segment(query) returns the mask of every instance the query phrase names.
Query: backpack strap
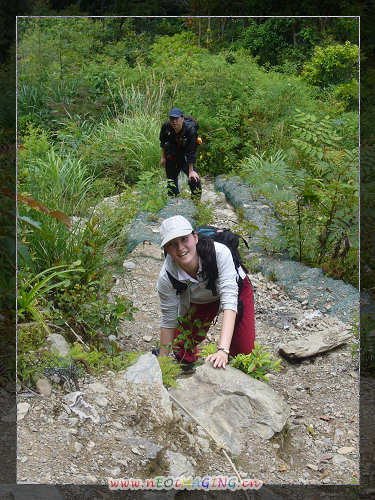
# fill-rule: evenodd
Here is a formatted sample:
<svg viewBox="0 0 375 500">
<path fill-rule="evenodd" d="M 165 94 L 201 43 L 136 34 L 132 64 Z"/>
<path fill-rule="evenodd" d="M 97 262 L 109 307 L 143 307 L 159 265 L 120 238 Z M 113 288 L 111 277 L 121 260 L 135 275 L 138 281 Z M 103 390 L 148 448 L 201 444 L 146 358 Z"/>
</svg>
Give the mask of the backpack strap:
<svg viewBox="0 0 375 500">
<path fill-rule="evenodd" d="M 166 272 L 171 283 L 174 289 L 176 289 L 176 295 L 178 295 L 180 294 L 187 289 L 187 284 L 180 281 L 175 278 L 166 270 Z"/>
</svg>

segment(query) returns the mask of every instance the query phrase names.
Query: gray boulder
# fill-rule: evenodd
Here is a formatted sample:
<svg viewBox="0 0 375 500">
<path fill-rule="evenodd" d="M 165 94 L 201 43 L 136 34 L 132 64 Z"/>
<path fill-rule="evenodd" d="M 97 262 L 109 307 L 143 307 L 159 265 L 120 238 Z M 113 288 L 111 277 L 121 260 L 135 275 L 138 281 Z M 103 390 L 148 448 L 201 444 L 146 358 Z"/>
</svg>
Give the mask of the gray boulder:
<svg viewBox="0 0 375 500">
<path fill-rule="evenodd" d="M 353 338 L 353 334 L 347 331 L 339 331 L 336 329 L 328 329 L 327 331 L 314 333 L 314 334 L 291 342 L 287 344 L 280 345 L 279 352 L 286 357 L 294 359 L 309 357 L 335 348 Z"/>
<path fill-rule="evenodd" d="M 159 425 L 165 423 L 171 422 L 173 418 L 172 405 L 167 391 L 163 384 L 161 371 L 157 357 L 150 353 L 147 354 L 141 355 L 136 363 L 128 368 L 125 373 L 120 375 L 115 381 L 115 386 L 123 386 L 123 388 L 133 388 L 137 399 L 140 403 L 144 401 L 143 406 L 150 407 L 149 418 Z M 128 394 L 125 389 L 122 395 Z"/>
<path fill-rule="evenodd" d="M 162 385 L 162 376 L 159 364 L 156 356 L 151 353 L 146 353 L 148 354 L 141 355 L 136 363 L 128 368 L 126 372 L 124 377 L 127 381 L 135 383 L 144 383 Z"/>
<path fill-rule="evenodd" d="M 38 379 L 36 382 L 36 386 L 40 394 L 46 397 L 48 397 L 50 396 L 52 391 L 52 387 L 49 381 L 45 378 L 38 378 Z"/>
<path fill-rule="evenodd" d="M 17 404 L 17 421 L 19 421 L 23 419 L 26 415 L 28 412 L 30 408 L 30 404 L 25 402 L 22 402 Z"/>
<path fill-rule="evenodd" d="M 50 334 L 47 338 L 46 340 L 48 348 L 52 353 L 57 352 L 57 354 L 62 355 L 60 356 L 65 356 L 69 353 L 70 347 L 69 345 L 63 336 L 59 334 Z"/>
<path fill-rule="evenodd" d="M 274 434 L 282 430 L 290 413 L 290 409 L 283 399 L 270 387 L 265 383 L 259 381 L 232 367 L 228 367 L 224 370 L 214 368 L 209 363 L 198 367 L 195 373 L 192 377 L 179 381 L 179 389 L 170 389 L 170 393 L 217 439 L 219 443 L 226 445 L 233 454 L 240 455 L 243 445 L 242 432 L 243 428 L 251 429 L 264 439 L 270 439 Z"/>
</svg>

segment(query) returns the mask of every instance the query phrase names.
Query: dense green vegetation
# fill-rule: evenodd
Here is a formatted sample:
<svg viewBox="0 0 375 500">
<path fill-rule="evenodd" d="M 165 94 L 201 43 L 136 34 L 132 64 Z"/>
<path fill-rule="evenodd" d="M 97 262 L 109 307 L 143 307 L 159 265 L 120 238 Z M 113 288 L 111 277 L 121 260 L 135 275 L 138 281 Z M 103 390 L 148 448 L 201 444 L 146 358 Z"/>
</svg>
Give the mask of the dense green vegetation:
<svg viewBox="0 0 375 500">
<path fill-rule="evenodd" d="M 19 20 L 18 64 L 19 200 L 18 230 L 20 267 L 19 282 L 20 300 L 26 300 L 20 322 L 36 322 L 40 337 L 40 326 L 58 325 L 69 338 L 69 326 L 96 349 L 105 349 L 107 332 L 115 333 L 121 318 L 131 318 L 132 306 L 126 299 L 110 304 L 105 297 L 110 287 L 110 270 L 120 262 L 126 243 L 123 229 L 140 209 L 156 211 L 166 202 L 164 173 L 160 167 L 159 129 L 171 106 L 178 106 L 198 119 L 203 143 L 199 148 L 198 165 L 200 173 L 238 175 L 273 202 L 283 226 L 282 236 L 276 241 L 264 242 L 271 251 L 288 250 L 295 258 L 309 265 L 320 266 L 330 275 L 358 286 L 358 68 L 358 19 L 266 19 L 162 19 L 27 18 Z M 100 203 L 105 197 L 119 194 L 116 208 Z"/>
</svg>

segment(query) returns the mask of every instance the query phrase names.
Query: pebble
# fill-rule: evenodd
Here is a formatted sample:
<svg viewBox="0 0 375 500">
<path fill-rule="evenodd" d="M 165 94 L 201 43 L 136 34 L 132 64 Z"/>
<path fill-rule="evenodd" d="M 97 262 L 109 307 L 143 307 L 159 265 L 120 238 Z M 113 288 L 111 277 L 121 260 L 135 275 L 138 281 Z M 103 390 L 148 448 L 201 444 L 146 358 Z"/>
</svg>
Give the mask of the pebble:
<svg viewBox="0 0 375 500">
<path fill-rule="evenodd" d="M 121 470 L 119 467 L 116 467 L 110 470 L 110 471 L 113 477 L 115 477 L 115 478 L 120 476 Z"/>
<path fill-rule="evenodd" d="M 103 396 L 98 396 L 95 398 L 95 402 L 101 407 L 106 407 L 108 404 L 108 400 Z"/>
<path fill-rule="evenodd" d="M 94 383 L 89 384 L 88 388 L 88 392 L 101 393 L 107 393 L 108 391 L 108 390 L 102 383 L 98 382 L 94 382 Z"/>
<path fill-rule="evenodd" d="M 149 335 L 145 335 L 144 337 L 143 335 L 143 340 L 146 342 L 151 342 L 153 338 L 153 337 Z"/>
<path fill-rule="evenodd" d="M 136 268 L 136 264 L 134 262 L 130 261 L 124 261 L 123 263 L 123 267 L 128 270 L 134 270 Z"/>
<path fill-rule="evenodd" d="M 337 450 L 338 453 L 343 455 L 344 454 L 350 454 L 354 452 L 355 450 L 355 448 L 353 447 L 342 447 Z"/>
<path fill-rule="evenodd" d="M 77 442 L 75 443 L 74 444 L 74 448 L 77 453 L 80 453 L 82 451 L 83 445 L 81 443 Z"/>
<path fill-rule="evenodd" d="M 320 469 L 315 465 L 311 464 L 307 464 L 306 466 L 311 469 L 315 471 L 317 471 Z"/>
<path fill-rule="evenodd" d="M 345 456 L 336 454 L 333 458 L 332 461 L 334 465 L 338 466 L 342 466 L 344 467 L 350 465 L 348 464 L 353 464 L 352 460 Z"/>
<path fill-rule="evenodd" d="M 87 444 L 86 446 L 89 451 L 90 451 L 95 447 L 95 443 L 94 442 L 90 440 Z"/>
<path fill-rule="evenodd" d="M 30 404 L 26 403 L 18 403 L 17 408 L 17 421 L 19 421 L 23 419 L 28 412 L 30 408 Z"/>
<path fill-rule="evenodd" d="M 334 434 L 333 441 L 335 444 L 339 443 L 341 439 L 345 434 L 343 430 L 341 429 L 336 429 Z"/>
</svg>

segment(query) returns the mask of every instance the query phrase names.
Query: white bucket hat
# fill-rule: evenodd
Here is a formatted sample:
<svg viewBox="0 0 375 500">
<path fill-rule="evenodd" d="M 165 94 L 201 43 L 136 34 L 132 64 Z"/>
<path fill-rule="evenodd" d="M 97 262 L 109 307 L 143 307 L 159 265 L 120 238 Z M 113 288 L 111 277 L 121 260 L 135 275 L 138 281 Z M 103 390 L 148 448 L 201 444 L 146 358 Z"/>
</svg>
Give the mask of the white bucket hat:
<svg viewBox="0 0 375 500">
<path fill-rule="evenodd" d="M 162 240 L 161 245 L 162 249 L 165 244 L 175 238 L 184 236 L 188 235 L 193 232 L 193 227 L 187 219 L 180 215 L 177 215 L 166 219 L 163 221 L 160 227 L 160 235 Z"/>
</svg>

